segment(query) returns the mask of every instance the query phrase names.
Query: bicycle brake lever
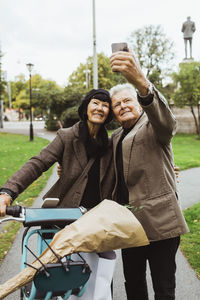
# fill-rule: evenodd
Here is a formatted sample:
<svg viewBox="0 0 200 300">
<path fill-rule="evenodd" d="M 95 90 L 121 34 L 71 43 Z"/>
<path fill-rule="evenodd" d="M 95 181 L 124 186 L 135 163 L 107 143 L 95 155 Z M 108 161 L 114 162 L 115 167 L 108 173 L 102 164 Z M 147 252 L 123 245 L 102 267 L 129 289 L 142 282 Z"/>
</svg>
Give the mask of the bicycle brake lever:
<svg viewBox="0 0 200 300">
<path fill-rule="evenodd" d="M 23 223 L 25 221 L 25 217 L 18 218 L 16 217 L 7 217 L 9 218 L 5 218 L 1 220 L 0 219 L 0 224 L 7 221 L 17 221 Z"/>
</svg>

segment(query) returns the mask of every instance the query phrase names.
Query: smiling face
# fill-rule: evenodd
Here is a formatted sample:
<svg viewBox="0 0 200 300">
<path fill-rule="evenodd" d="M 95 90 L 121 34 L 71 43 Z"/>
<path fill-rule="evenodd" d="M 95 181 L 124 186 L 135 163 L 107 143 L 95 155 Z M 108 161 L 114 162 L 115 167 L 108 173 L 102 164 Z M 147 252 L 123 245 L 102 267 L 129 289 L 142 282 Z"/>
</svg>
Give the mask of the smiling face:
<svg viewBox="0 0 200 300">
<path fill-rule="evenodd" d="M 132 126 L 133 126 L 140 116 L 142 111 L 142 109 L 137 100 L 132 94 L 130 90 L 129 89 L 125 89 L 115 93 L 112 97 L 112 106 L 113 112 L 117 120 L 124 128 L 128 128 Z"/>
<path fill-rule="evenodd" d="M 99 124 L 99 125 L 103 124 L 106 120 L 108 116 L 110 108 L 109 107 L 109 103 L 96 99 L 92 98 L 94 99 L 91 99 L 88 105 L 87 110 L 88 122 L 94 124 Z"/>
</svg>

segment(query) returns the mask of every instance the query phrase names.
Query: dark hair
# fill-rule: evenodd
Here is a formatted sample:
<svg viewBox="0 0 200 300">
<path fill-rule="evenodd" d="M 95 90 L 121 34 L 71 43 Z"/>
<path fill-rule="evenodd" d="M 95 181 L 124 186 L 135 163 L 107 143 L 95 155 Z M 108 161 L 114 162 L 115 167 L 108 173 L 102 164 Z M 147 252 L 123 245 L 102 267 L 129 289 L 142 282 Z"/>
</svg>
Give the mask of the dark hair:
<svg viewBox="0 0 200 300">
<path fill-rule="evenodd" d="M 109 104 L 109 113 L 107 119 L 105 120 L 105 124 L 109 123 L 112 120 L 113 116 L 111 106 L 111 100 L 110 95 L 108 91 L 103 89 L 91 89 L 93 90 L 89 91 L 83 99 L 78 109 L 78 113 L 81 120 L 86 121 L 88 118 L 87 113 L 87 109 L 88 105 L 92 98 L 93 99 L 97 99 L 104 102 L 108 102 Z"/>
</svg>

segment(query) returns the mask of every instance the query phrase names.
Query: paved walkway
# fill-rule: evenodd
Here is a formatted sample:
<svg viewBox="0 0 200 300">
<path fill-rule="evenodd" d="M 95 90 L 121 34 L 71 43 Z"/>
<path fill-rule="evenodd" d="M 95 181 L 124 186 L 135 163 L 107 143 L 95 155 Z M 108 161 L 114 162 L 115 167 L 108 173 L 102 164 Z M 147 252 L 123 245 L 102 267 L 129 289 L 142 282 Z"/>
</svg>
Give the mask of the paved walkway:
<svg viewBox="0 0 200 300">
<path fill-rule="evenodd" d="M 185 258 L 180 251 L 178 251 L 177 260 L 177 281 L 176 300 L 200 300 L 200 281 L 197 277 Z M 178 185 L 180 198 L 183 209 L 188 207 L 195 203 L 200 201 L 200 186 L 199 182 L 200 174 L 200 168 L 194 168 L 180 172 Z M 17 236 L 12 248 L 11 249 L 0 267 L 0 284 L 4 282 L 18 273 L 20 268 L 20 252 L 22 229 Z M 125 292 L 123 284 L 122 266 L 120 254 L 120 251 L 117 251 L 118 257 L 114 278 L 114 300 L 126 300 Z M 27 122 L 19 124 L 14 124 L 10 122 L 4 123 L 5 127 L 2 131 L 28 134 L 28 124 Z M 48 132 L 43 129 L 45 123 L 41 122 L 34 122 L 34 127 L 35 135 L 51 140 L 55 137 L 55 132 Z M 56 170 L 55 168 L 53 174 L 51 177 L 45 188 L 35 201 L 34 206 L 39 207 L 40 205 L 42 196 L 55 181 L 57 177 Z M 148 269 L 147 279 L 148 277 L 149 300 L 154 300 L 150 275 Z M 7 300 L 19 300 L 19 290 L 11 295 L 5 298 Z"/>
</svg>

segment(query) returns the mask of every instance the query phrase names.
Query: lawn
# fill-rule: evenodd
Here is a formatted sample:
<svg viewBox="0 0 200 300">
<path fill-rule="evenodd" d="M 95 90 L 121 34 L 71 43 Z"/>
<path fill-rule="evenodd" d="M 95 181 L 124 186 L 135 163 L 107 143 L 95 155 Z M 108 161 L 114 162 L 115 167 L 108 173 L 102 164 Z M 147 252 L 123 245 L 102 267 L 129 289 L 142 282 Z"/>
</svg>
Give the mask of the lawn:
<svg viewBox="0 0 200 300">
<path fill-rule="evenodd" d="M 0 186 L 2 186 L 11 175 L 16 171 L 30 158 L 38 153 L 45 146 L 50 142 L 47 140 L 35 137 L 33 142 L 30 142 L 28 137 L 24 135 L 20 135 L 4 133 L 0 133 L 0 176 Z M 47 171 L 43 175 L 25 190 L 17 199 L 13 204 L 20 204 L 24 206 L 30 206 L 43 188 L 52 172 L 52 168 Z M 15 222 L 10 222 L 5 225 L 0 231 L 0 263 L 11 245 L 20 226 L 20 224 Z"/>
<path fill-rule="evenodd" d="M 181 134 L 176 134 L 172 141 L 173 150 L 174 154 L 175 164 L 179 166 L 180 170 L 186 169 L 194 167 L 200 166 L 200 140 L 199 138 L 198 140 L 196 135 Z"/>
<path fill-rule="evenodd" d="M 200 203 L 198 203 L 187 209 L 184 211 L 184 215 L 186 219 L 188 225 L 190 229 L 190 233 L 186 234 L 181 237 L 181 249 L 184 254 L 188 260 L 193 269 L 195 270 L 198 277 L 200 278 Z"/>
</svg>

